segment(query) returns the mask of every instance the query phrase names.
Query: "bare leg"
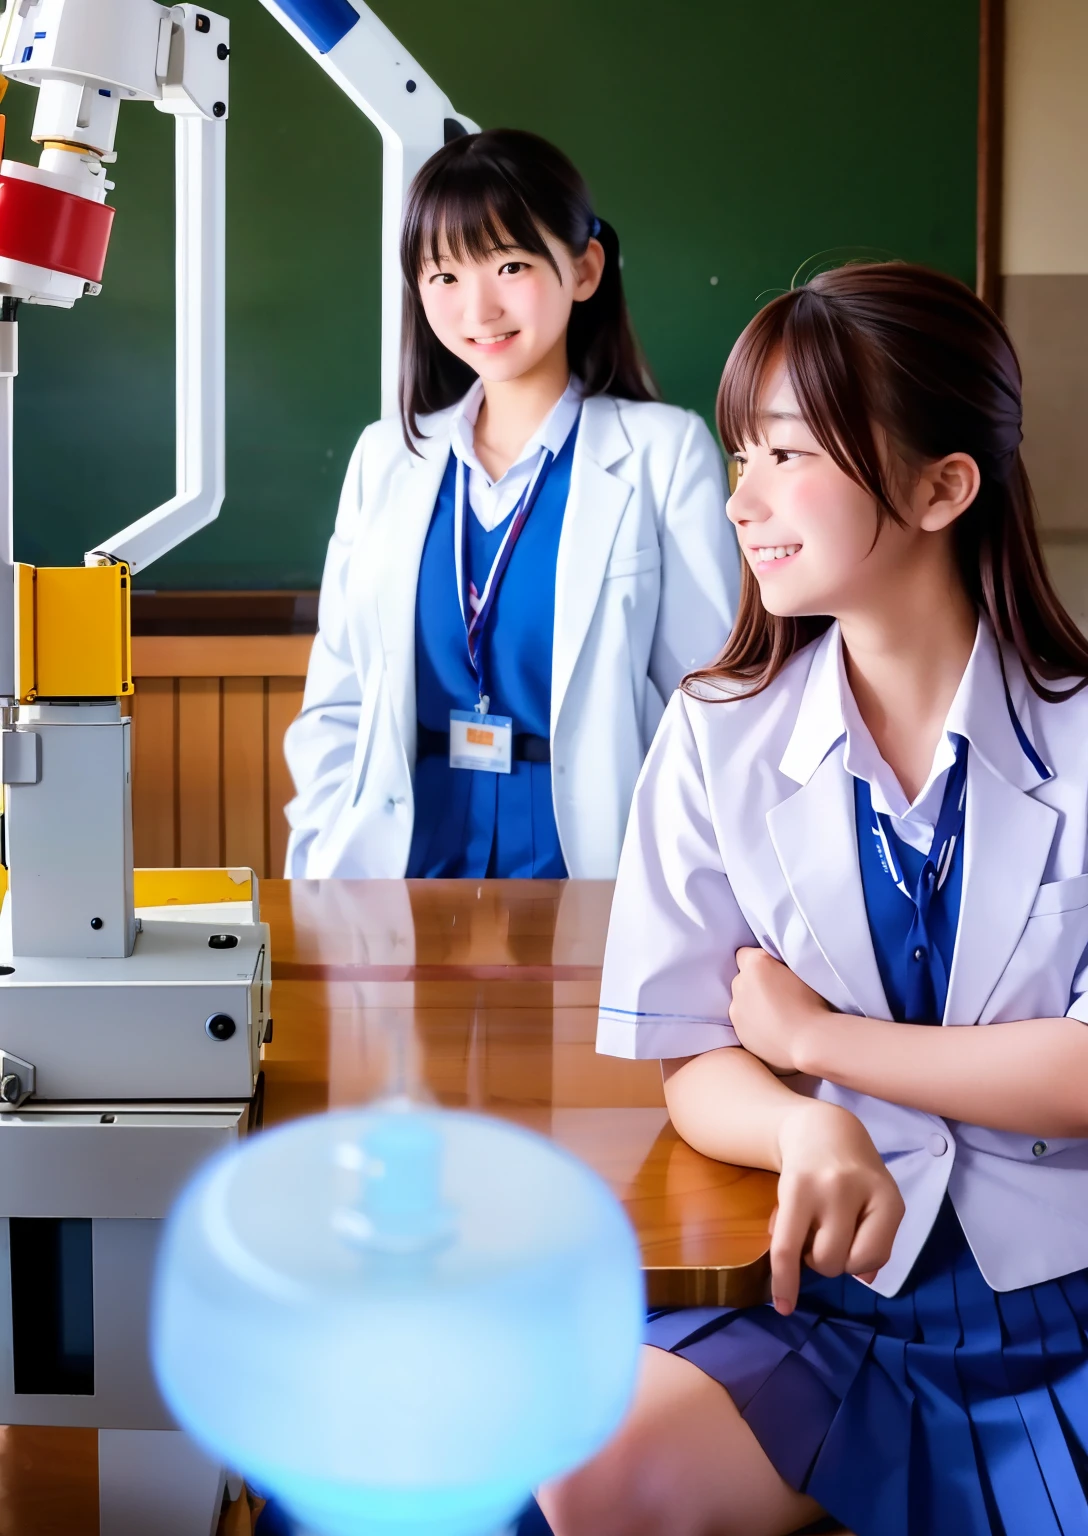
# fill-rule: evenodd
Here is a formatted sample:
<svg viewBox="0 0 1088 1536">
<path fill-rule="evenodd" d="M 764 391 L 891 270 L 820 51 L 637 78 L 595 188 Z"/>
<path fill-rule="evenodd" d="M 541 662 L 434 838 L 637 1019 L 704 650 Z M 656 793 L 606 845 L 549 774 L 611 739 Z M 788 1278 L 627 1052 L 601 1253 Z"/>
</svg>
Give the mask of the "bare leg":
<svg viewBox="0 0 1088 1536">
<path fill-rule="evenodd" d="M 654 1347 L 646 1347 L 634 1407 L 620 1432 L 593 1460 L 566 1479 L 542 1488 L 537 1498 L 556 1536 L 784 1536 L 819 1518 L 823 1512 L 815 1501 L 792 1490 L 777 1474 L 724 1388 L 690 1362 Z"/>
</svg>

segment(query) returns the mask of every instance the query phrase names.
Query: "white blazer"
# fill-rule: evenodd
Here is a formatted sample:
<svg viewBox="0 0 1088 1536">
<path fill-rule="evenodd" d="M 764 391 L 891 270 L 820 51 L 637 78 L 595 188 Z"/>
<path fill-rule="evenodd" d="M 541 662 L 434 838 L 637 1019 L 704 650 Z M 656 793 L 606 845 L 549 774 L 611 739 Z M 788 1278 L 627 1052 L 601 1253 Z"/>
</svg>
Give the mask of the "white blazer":
<svg viewBox="0 0 1088 1536">
<path fill-rule="evenodd" d="M 562 853 L 571 877 L 614 877 L 634 783 L 668 698 L 685 672 L 712 659 L 726 641 L 734 614 L 740 572 L 736 542 L 725 512 L 724 466 L 716 445 L 701 418 L 675 407 L 598 396 L 585 399 L 558 555 L 552 659 L 551 741 L 553 801 Z M 318 626 L 301 713 L 286 733 L 285 754 L 299 793 L 289 806 L 288 877 L 403 877 L 414 823 L 413 778 L 416 749 L 415 597 L 423 548 L 450 451 L 451 410 L 422 420 L 421 457 L 405 448 L 399 419 L 383 419 L 363 432 L 348 469 L 322 583 Z"/>
<path fill-rule="evenodd" d="M 841 637 L 837 626 L 793 657 L 771 687 L 753 698 L 715 703 L 676 694 L 646 760 L 623 849 L 604 965 L 598 1051 L 630 1057 L 680 1057 L 738 1043 L 728 1020 L 737 948 L 759 944 L 841 1012 L 890 1019 L 870 935 L 859 869 L 852 780 L 844 767 Z M 943 1024 L 947 1027 L 1068 1015 L 1088 1022 L 1088 689 L 1056 705 L 1035 696 L 1014 653 L 1001 651 L 985 619 L 947 725 L 970 740 L 961 910 Z M 789 1078 L 792 1087 L 846 1107 L 862 1120 L 903 1194 L 907 1211 L 874 1289 L 895 1295 L 925 1241 L 947 1189 L 985 1280 L 1000 1292 L 1088 1267 L 1088 1141 L 1003 1132 L 943 1119 L 816 1079 Z M 1015 716 L 1050 778 L 1044 778 L 1019 740 L 1004 692 L 1003 662 Z"/>
</svg>

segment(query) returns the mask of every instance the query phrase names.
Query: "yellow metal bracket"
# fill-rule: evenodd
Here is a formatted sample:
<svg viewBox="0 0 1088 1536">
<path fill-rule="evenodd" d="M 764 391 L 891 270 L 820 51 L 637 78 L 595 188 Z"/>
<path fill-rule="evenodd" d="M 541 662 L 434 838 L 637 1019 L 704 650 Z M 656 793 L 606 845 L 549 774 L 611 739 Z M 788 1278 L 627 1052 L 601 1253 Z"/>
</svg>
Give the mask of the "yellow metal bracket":
<svg viewBox="0 0 1088 1536">
<path fill-rule="evenodd" d="M 254 872 L 247 868 L 157 868 L 153 869 L 135 869 L 134 874 L 136 908 L 144 907 L 252 901 Z"/>
<path fill-rule="evenodd" d="M 16 691 L 19 703 L 28 704 L 38 699 L 119 698 L 133 693 L 131 670 L 131 580 L 129 568 L 124 562 L 94 567 L 38 567 L 16 564 Z"/>
</svg>

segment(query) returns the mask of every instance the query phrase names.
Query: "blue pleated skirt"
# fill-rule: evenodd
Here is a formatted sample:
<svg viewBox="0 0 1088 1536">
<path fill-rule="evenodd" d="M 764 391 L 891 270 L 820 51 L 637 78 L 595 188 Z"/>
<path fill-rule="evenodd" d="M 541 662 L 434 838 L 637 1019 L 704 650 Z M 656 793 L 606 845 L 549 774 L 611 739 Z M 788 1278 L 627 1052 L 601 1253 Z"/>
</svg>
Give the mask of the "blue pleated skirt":
<svg viewBox="0 0 1088 1536">
<path fill-rule="evenodd" d="M 726 1388 L 774 1466 L 789 1486 L 814 1498 L 857 1536 L 1088 1536 L 1088 1270 L 1011 1292 L 994 1293 L 979 1271 L 948 1200 L 905 1286 L 895 1298 L 883 1298 L 850 1276 L 826 1279 L 805 1269 L 798 1309 L 785 1319 L 768 1304 L 748 1309 L 708 1308 L 651 1313 L 646 1341 L 690 1360 Z"/>
</svg>

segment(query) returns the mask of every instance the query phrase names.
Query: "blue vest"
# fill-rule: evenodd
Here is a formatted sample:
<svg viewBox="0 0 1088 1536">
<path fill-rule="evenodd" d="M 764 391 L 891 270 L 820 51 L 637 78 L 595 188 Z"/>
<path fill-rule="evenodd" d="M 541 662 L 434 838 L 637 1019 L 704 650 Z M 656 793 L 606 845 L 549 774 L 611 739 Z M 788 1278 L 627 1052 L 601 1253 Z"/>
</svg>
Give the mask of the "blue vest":
<svg viewBox="0 0 1088 1536">
<path fill-rule="evenodd" d="M 552 808 L 551 764 L 516 760 L 509 775 L 449 768 L 448 754 L 418 756 L 415 778 L 415 818 L 407 871 L 409 877 L 561 878 L 567 876 Z M 512 717 L 514 732 L 549 739 L 556 565 L 578 428 L 576 424 L 554 462 L 513 552 L 484 637 L 482 655 L 491 713 Z M 479 697 L 457 591 L 454 557 L 454 505 L 458 459 L 451 452 L 424 546 L 418 585 L 415 621 L 417 716 L 424 744 L 428 733 L 448 734 L 450 710 L 473 710 Z M 488 533 L 466 506 L 468 558 L 466 575 L 481 591 L 507 527 L 507 520 Z"/>
</svg>

